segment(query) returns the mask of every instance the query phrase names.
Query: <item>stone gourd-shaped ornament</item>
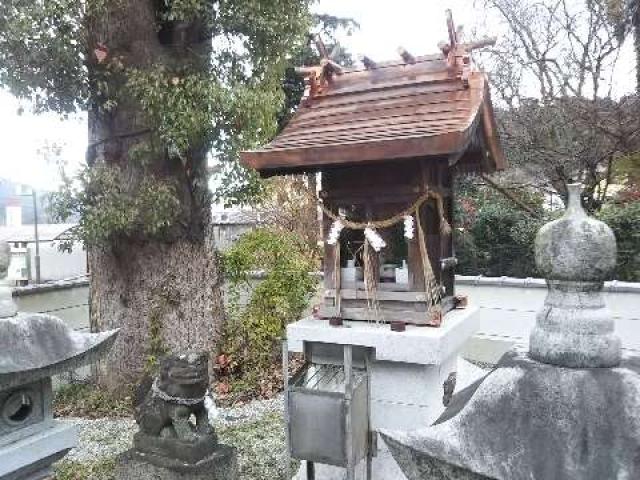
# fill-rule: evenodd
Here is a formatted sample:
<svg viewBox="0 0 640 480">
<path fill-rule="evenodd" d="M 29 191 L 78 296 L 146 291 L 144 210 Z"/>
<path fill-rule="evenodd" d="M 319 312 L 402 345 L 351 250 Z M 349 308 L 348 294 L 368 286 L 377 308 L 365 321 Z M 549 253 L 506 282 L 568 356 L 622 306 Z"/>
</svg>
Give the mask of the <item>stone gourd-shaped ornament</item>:
<svg viewBox="0 0 640 480">
<path fill-rule="evenodd" d="M 188 478 L 192 480 L 234 480 L 237 475 L 236 453 L 233 447 L 219 444 L 214 428 L 210 425 L 207 407 L 208 385 L 208 355 L 202 352 L 166 356 L 161 362 L 158 376 L 151 381 L 145 381 L 139 386 L 135 408 L 135 418 L 140 430 L 134 435 L 134 447 L 120 456 L 116 473 L 116 480 L 141 479 L 167 480 Z"/>
<path fill-rule="evenodd" d="M 60 319 L 51 315 L 19 312 L 13 303 L 11 290 L 5 282 L 10 259 L 10 251 L 7 243 L 0 243 L 0 480 L 31 480 L 49 477 L 51 464 L 65 456 L 68 451 L 77 445 L 78 437 L 75 425 L 55 420 L 52 413 L 52 376 L 92 363 L 106 353 L 115 341 L 118 331 L 112 331 L 93 334 L 73 331 Z"/>
<path fill-rule="evenodd" d="M 606 224 L 587 215 L 581 204 L 581 184 L 569 184 L 568 189 L 568 205 L 565 213 L 562 217 L 543 226 L 537 236 L 535 244 L 537 266 L 547 282 L 549 288 L 544 307 L 537 315 L 536 324 L 530 338 L 530 356 L 538 361 L 555 365 L 574 368 L 611 367 L 618 365 L 621 359 L 621 341 L 614 333 L 614 322 L 604 302 L 602 291 L 604 281 L 612 275 L 616 264 L 616 242 L 614 234 Z"/>
</svg>

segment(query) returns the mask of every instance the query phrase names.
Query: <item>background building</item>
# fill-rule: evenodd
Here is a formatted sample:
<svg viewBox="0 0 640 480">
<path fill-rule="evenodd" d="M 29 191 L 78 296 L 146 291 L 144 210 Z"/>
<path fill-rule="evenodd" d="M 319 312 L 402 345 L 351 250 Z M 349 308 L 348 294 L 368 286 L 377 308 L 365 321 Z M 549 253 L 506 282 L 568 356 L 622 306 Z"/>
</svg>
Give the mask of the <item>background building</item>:
<svg viewBox="0 0 640 480">
<path fill-rule="evenodd" d="M 60 242 L 65 239 L 65 235 L 75 224 L 38 224 L 40 259 L 41 282 L 48 282 L 85 275 L 87 271 L 86 252 L 81 244 L 75 244 L 71 252 L 64 252 L 59 249 Z M 18 226 L 0 226 L 0 242 L 7 242 L 11 245 L 12 257 L 8 277 L 18 285 L 25 285 L 36 281 L 35 261 L 36 249 L 36 242 L 34 225 L 22 225 Z"/>
</svg>

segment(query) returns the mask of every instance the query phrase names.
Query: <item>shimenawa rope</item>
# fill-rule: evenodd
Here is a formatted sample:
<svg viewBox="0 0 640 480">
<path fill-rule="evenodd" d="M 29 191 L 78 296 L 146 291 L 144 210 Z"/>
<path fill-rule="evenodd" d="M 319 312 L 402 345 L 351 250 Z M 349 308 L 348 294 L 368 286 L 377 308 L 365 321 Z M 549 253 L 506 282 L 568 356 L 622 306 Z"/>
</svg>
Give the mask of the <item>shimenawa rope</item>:
<svg viewBox="0 0 640 480">
<path fill-rule="evenodd" d="M 426 237 L 420 215 L 420 207 L 430 198 L 435 199 L 440 221 L 440 230 L 442 235 L 450 235 L 451 227 L 445 216 L 443 199 L 441 195 L 435 192 L 428 191 L 421 195 L 411 206 L 399 213 L 385 220 L 361 222 L 350 221 L 332 212 L 317 197 L 313 197 L 326 215 L 334 221 L 340 221 L 344 227 L 354 230 L 363 230 L 367 228 L 373 228 L 377 229 L 388 228 L 402 221 L 409 215 L 416 215 L 416 221 L 418 229 L 418 239 L 423 270 L 425 294 L 428 305 L 428 314 L 430 315 L 441 299 L 442 293 L 433 271 L 426 246 Z M 371 255 L 369 241 L 365 239 L 363 255 L 364 265 L 364 280 L 368 309 L 374 311 L 375 318 L 379 321 L 382 313 L 379 307 L 377 296 L 377 283 L 371 263 Z M 338 241 L 335 245 L 334 261 L 334 279 L 336 290 L 336 310 L 339 315 L 341 311 L 341 292 L 340 244 Z"/>
</svg>

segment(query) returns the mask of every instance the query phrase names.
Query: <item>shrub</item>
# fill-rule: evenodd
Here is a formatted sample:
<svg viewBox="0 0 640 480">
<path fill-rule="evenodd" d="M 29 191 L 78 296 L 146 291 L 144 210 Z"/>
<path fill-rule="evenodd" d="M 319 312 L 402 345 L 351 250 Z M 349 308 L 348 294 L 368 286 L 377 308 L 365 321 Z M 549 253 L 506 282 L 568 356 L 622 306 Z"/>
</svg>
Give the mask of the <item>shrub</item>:
<svg viewBox="0 0 640 480">
<path fill-rule="evenodd" d="M 617 266 L 614 278 L 623 281 L 637 282 L 640 281 L 640 201 L 623 204 L 606 204 L 599 213 L 598 218 L 608 224 L 614 232 L 617 241 L 618 251 L 618 255 Z"/>
<path fill-rule="evenodd" d="M 456 206 L 456 230 L 454 238 L 457 256 L 460 262 L 457 272 L 461 274 L 472 275 L 528 277 L 536 275 L 534 256 L 534 242 L 537 231 L 545 221 L 540 197 L 526 192 L 519 192 L 519 197 L 540 214 L 538 219 L 520 209 L 511 201 L 490 189 L 467 183 L 459 186 L 460 199 Z"/>
<path fill-rule="evenodd" d="M 228 317 L 222 337 L 222 351 L 218 359 L 217 366 L 220 373 L 227 374 L 244 383 L 245 388 L 258 387 L 262 374 L 269 371 L 275 360 L 279 358 L 279 342 L 283 337 L 286 325 L 301 316 L 316 288 L 316 280 L 309 275 L 314 267 L 314 259 L 305 253 L 303 241 L 294 234 L 266 229 L 258 229 L 244 235 L 223 255 L 222 262 L 228 286 L 227 310 Z M 251 272 L 264 271 L 262 281 L 253 286 L 251 282 Z M 245 304 L 242 296 L 247 293 L 249 297 Z"/>
<path fill-rule="evenodd" d="M 508 204 L 501 202 L 497 202 L 484 205 L 479 211 L 476 221 L 471 230 L 475 245 L 482 254 L 479 260 L 483 274 L 489 276 L 499 276 L 526 277 L 535 276 L 534 243 L 537 232 L 543 222 L 532 217 Z"/>
<path fill-rule="evenodd" d="M 528 277 L 537 275 L 534 257 L 534 243 L 537 232 L 542 225 L 556 216 L 562 214 L 563 210 L 551 213 L 545 211 L 541 208 L 540 199 L 530 195 L 526 202 L 539 213 L 539 218 L 535 218 L 519 209 L 511 201 L 469 183 L 461 185 L 460 198 L 456 205 L 456 229 L 454 238 L 459 265 L 456 273 L 469 275 Z M 613 203 L 605 204 L 596 217 L 605 222 L 613 229 L 618 245 L 618 260 L 614 278 L 623 281 L 640 281 L 640 201 L 630 201 L 626 203 Z"/>
</svg>

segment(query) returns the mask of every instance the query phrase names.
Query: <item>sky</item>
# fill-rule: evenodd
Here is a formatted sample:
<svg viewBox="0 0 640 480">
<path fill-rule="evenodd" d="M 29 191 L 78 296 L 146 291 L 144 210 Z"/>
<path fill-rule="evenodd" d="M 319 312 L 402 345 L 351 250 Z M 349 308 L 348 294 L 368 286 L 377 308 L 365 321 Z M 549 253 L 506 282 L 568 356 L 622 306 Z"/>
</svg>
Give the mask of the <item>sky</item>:
<svg viewBox="0 0 640 480">
<path fill-rule="evenodd" d="M 465 31 L 491 36 L 500 35 L 500 28 L 497 21 L 482 9 L 472 0 L 393 0 L 320 0 L 314 7 L 315 12 L 353 18 L 361 25 L 351 36 L 340 37 L 340 41 L 354 56 L 365 54 L 376 61 L 397 58 L 397 47 L 402 46 L 415 55 L 438 53 L 437 43 L 447 39 L 445 12 L 447 8 L 452 9 L 455 23 L 465 25 Z M 0 178 L 5 178 L 46 190 L 55 190 L 60 182 L 57 163 L 39 153 L 45 143 L 63 145 L 61 157 L 67 165 L 67 171 L 73 173 L 83 161 L 87 142 L 86 115 L 82 114 L 64 121 L 52 114 L 33 115 L 27 111 L 19 115 L 20 102 L 6 92 L 0 91 Z M 634 67 L 631 46 L 627 47 L 619 62 L 620 92 L 632 91 L 634 84 Z"/>
</svg>

